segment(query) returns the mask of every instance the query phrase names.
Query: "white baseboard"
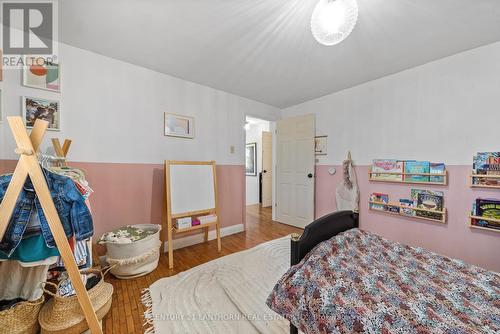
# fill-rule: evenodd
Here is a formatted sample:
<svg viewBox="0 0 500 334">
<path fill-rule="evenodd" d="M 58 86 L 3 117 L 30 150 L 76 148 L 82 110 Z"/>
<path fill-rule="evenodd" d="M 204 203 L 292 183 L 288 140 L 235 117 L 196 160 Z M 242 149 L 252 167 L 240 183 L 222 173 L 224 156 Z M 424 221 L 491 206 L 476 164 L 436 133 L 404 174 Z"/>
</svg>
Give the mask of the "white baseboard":
<svg viewBox="0 0 500 334">
<path fill-rule="evenodd" d="M 181 238 L 173 239 L 173 248 L 174 250 L 190 246 L 204 242 L 204 232 L 199 234 L 193 235 Z M 221 237 L 222 237 L 238 233 L 244 231 L 244 224 L 238 224 L 222 228 L 221 229 Z M 209 230 L 208 240 L 212 240 L 216 239 L 216 230 Z M 165 243 L 165 253 L 168 249 L 168 240 Z"/>
</svg>

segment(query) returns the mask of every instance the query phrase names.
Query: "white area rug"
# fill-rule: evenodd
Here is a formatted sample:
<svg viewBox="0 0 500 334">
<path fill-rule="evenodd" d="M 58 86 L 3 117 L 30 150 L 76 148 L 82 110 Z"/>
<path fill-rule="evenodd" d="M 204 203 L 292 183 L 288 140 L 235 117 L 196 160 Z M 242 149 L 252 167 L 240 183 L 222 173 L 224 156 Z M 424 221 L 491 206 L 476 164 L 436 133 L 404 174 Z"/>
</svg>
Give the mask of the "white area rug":
<svg viewBox="0 0 500 334">
<path fill-rule="evenodd" d="M 289 333 L 289 323 L 266 306 L 265 302 L 274 285 L 289 267 L 290 255 L 290 236 L 261 244 L 251 249 L 223 257 L 168 278 L 164 278 L 154 283 L 150 288 L 143 291 L 142 301 L 148 309 L 145 314 L 149 327 L 145 333 L 167 334 L 178 333 L 216 333 L 238 333 L 242 334 L 261 333 Z"/>
</svg>

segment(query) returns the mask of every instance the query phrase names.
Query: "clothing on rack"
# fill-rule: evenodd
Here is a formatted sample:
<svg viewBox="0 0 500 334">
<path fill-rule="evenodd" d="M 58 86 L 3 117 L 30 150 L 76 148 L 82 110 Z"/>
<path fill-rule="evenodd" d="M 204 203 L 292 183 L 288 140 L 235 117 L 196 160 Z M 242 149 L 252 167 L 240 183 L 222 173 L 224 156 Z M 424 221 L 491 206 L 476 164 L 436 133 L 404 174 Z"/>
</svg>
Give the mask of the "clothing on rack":
<svg viewBox="0 0 500 334">
<path fill-rule="evenodd" d="M 39 219 L 38 214 L 31 214 L 25 231 L 23 235 L 23 239 L 42 234 L 41 233 L 41 224 Z"/>
<path fill-rule="evenodd" d="M 51 155 L 43 154 L 39 153 L 37 154 L 38 160 L 39 162 L 42 167 L 43 168 L 56 167 L 61 166 L 65 163 L 66 159 L 65 157 L 59 157 Z"/>
<path fill-rule="evenodd" d="M 88 239 L 93 235 L 93 223 L 91 214 L 85 202 L 85 199 L 70 178 L 56 174 L 46 169 L 43 169 L 44 175 L 62 224 L 65 233 L 68 238 L 75 236 L 77 241 Z M 4 237 L 0 243 L 0 251 L 10 256 L 20 244 L 26 230 L 30 218 L 33 213 L 37 214 L 40 222 L 40 226 L 42 234 L 48 247 L 55 247 L 55 241 L 32 184 L 30 178 L 28 177 L 20 194 L 7 228 Z M 0 176 L 0 202 L 2 201 L 8 186 L 12 178 L 12 174 Z"/>
<path fill-rule="evenodd" d="M 77 188 L 81 193 L 86 200 L 93 192 L 94 192 L 85 178 L 85 173 L 81 170 L 76 168 L 68 167 L 52 167 L 48 169 L 54 173 L 71 178 L 74 181 Z"/>
<path fill-rule="evenodd" d="M 24 267 L 17 261 L 4 261 L 0 263 L 0 275 L 1 279 L 0 290 L 0 300 L 10 300 L 18 298 L 21 298 L 25 300 L 35 300 L 41 297 L 43 292 L 40 283 L 46 281 L 49 264 Z"/>
<path fill-rule="evenodd" d="M 86 269 L 91 267 L 92 263 L 91 255 L 91 251 L 89 246 L 90 240 L 78 241 L 74 242 L 74 240 L 69 240 L 77 266 L 81 269 Z M 54 270 L 61 271 L 65 270 L 64 261 L 60 256 L 58 260 L 53 266 L 50 270 L 52 271 Z"/>
<path fill-rule="evenodd" d="M 14 260 L 22 262 L 27 264 L 29 263 L 33 263 L 44 260 L 48 258 L 53 257 L 59 258 L 60 254 L 57 248 L 51 248 L 46 245 L 43 237 L 40 233 L 39 235 L 35 235 L 28 238 L 24 238 L 15 249 L 9 257 L 1 252 L 0 253 L 0 260 Z"/>
</svg>

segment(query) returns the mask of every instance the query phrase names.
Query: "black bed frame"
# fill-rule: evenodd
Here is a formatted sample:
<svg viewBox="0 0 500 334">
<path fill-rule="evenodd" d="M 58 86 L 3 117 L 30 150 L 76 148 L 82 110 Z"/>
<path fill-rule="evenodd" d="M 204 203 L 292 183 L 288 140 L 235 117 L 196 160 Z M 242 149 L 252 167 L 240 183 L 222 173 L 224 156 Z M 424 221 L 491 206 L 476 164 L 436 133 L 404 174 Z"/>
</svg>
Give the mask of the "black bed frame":
<svg viewBox="0 0 500 334">
<path fill-rule="evenodd" d="M 338 211 L 322 217 L 318 219 L 306 226 L 302 235 L 292 234 L 291 243 L 291 264 L 292 266 L 299 263 L 316 245 L 340 233 L 350 229 L 359 227 L 359 214 L 355 211 Z M 298 334 L 298 330 L 294 325 L 290 323 L 290 334 Z"/>
</svg>

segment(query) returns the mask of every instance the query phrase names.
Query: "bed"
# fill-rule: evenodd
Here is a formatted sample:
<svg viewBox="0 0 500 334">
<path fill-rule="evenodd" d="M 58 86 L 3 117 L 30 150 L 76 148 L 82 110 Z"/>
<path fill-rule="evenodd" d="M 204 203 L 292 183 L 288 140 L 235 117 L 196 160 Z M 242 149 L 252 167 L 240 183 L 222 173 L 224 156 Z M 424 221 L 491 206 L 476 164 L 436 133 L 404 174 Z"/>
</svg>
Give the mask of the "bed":
<svg viewBox="0 0 500 334">
<path fill-rule="evenodd" d="M 500 274 L 436 254 L 424 249 L 400 244 L 359 229 L 358 213 L 350 211 L 341 211 L 325 216 L 308 225 L 301 236 L 293 235 L 291 243 L 291 267 L 277 283 L 267 300 L 267 305 L 290 322 L 290 333 L 295 334 L 299 329 L 306 334 L 315 333 L 445 333 L 449 334 L 482 333 L 500 333 Z"/>
</svg>

